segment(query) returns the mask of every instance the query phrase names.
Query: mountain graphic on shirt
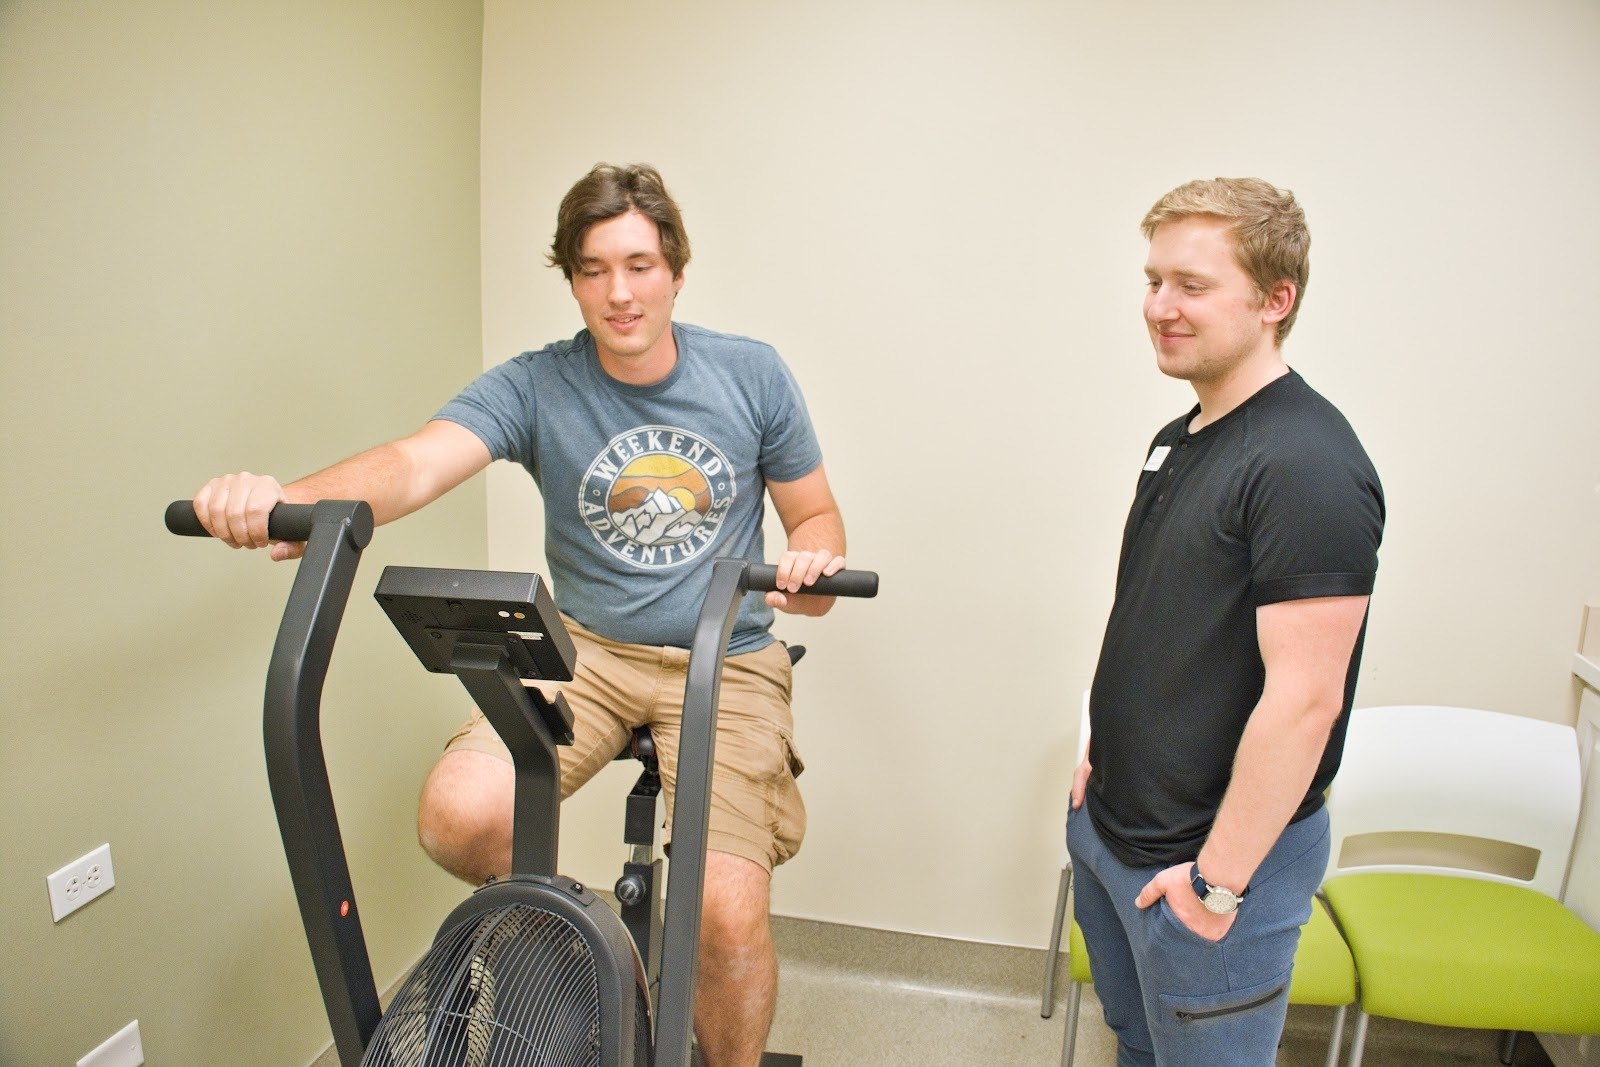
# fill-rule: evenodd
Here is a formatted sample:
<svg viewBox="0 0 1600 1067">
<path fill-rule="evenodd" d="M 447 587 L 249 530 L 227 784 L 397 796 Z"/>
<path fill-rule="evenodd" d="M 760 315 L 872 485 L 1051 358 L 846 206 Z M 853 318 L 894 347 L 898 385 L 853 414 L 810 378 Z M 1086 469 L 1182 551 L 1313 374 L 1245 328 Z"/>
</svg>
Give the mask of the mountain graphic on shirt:
<svg viewBox="0 0 1600 1067">
<path fill-rule="evenodd" d="M 616 527 L 633 540 L 645 545 L 675 542 L 684 539 L 703 520 L 703 513 L 696 508 L 688 507 L 675 495 L 656 487 L 649 490 L 640 504 L 625 511 L 612 513 L 612 521 Z M 693 502 L 693 494 L 682 493 Z"/>
<path fill-rule="evenodd" d="M 636 459 L 620 472 L 611 489 L 607 505 L 613 525 L 626 536 L 641 545 L 666 545 L 684 540 L 702 522 L 712 504 L 710 488 L 703 473 L 680 457 L 653 453 Z"/>
</svg>

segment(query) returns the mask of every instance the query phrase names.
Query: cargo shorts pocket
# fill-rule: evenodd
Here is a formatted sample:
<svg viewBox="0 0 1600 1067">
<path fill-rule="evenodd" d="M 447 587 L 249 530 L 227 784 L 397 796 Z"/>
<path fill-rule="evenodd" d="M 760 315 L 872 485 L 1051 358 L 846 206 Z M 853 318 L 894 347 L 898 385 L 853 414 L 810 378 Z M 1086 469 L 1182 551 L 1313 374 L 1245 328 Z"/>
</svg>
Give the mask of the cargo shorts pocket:
<svg viewBox="0 0 1600 1067">
<path fill-rule="evenodd" d="M 785 862 L 798 852 L 805 834 L 807 821 L 805 806 L 796 779 L 804 769 L 804 764 L 794 745 L 792 737 L 780 730 L 777 736 L 783 757 L 783 767 L 771 783 L 769 795 L 769 824 L 773 837 L 774 866 Z"/>
</svg>

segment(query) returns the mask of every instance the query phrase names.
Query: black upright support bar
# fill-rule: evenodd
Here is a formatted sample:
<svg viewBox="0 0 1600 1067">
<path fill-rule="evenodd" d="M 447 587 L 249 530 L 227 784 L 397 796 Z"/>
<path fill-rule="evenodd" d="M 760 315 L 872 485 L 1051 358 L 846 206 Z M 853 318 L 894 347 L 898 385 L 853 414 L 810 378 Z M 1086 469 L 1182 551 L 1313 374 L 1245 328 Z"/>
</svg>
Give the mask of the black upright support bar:
<svg viewBox="0 0 1600 1067">
<path fill-rule="evenodd" d="M 662 969 L 656 1040 L 656 1067 L 690 1067 L 694 994 L 698 969 L 698 951 L 716 723 L 722 664 L 746 584 L 747 560 L 722 559 L 715 561 L 708 589 L 695 629 L 688 668 L 679 747 L 672 839 L 681 846 L 672 851 L 662 953 Z M 698 848 L 684 849 L 681 844 L 698 842 Z"/>
<path fill-rule="evenodd" d="M 706 833 L 711 814 L 711 770 L 717 749 L 717 700 L 722 688 L 722 665 L 745 592 L 766 592 L 776 587 L 777 567 L 738 559 L 719 559 L 714 564 L 689 651 L 689 678 L 683 694 L 683 724 L 678 743 L 678 789 L 672 815 L 673 853 L 667 888 L 667 915 L 661 949 L 661 991 L 656 1032 L 656 1067 L 689 1067 L 694 1015 L 694 991 L 700 968 L 700 908 L 705 896 Z M 878 575 L 870 571 L 842 571 L 817 580 L 806 592 L 836 596 L 869 597 L 878 596 Z"/>
<path fill-rule="evenodd" d="M 524 680 L 570 681 L 577 654 L 545 583 L 535 574 L 390 566 L 384 570 L 374 595 L 420 661 L 431 671 L 456 675 L 510 752 L 515 778 L 512 845 L 512 873 L 549 877 L 555 875 L 559 832 L 560 772 L 557 745 L 572 744 L 573 716 L 562 695 L 547 698 L 541 690 L 523 685 Z"/>
<path fill-rule="evenodd" d="M 502 645 L 476 645 L 463 641 L 455 646 L 450 666 L 512 754 L 515 777 L 512 871 L 522 874 L 555 876 L 559 833 L 560 781 L 556 744 L 534 704 L 543 695 L 524 686 L 512 668 Z"/>
<path fill-rule="evenodd" d="M 653 737 L 644 729 L 645 741 L 642 745 L 637 730 L 633 740 L 633 755 L 641 761 L 641 772 L 626 800 L 624 842 L 630 846 L 630 858 L 614 888 L 621 917 L 640 953 L 654 1002 L 658 1000 L 661 951 L 659 932 L 663 925 L 663 860 L 655 854 L 659 797 L 662 786 Z"/>
<path fill-rule="evenodd" d="M 348 1067 L 359 1065 L 381 1013 L 329 785 L 320 734 L 320 702 L 331 653 L 362 549 L 370 542 L 374 519 L 366 502 L 324 501 L 313 506 L 306 550 L 293 583 L 268 670 L 264 708 L 264 736 L 270 786 L 293 883 L 340 1061 Z"/>
<path fill-rule="evenodd" d="M 769 591 L 775 588 L 776 567 L 735 559 L 716 560 L 692 641 L 681 727 L 673 824 L 673 840 L 662 951 L 662 963 L 655 1064 L 659 1067 L 689 1067 L 694 993 L 698 972 L 698 952 L 717 712 L 723 661 L 742 598 L 749 591 Z M 874 597 L 878 591 L 878 575 L 865 571 L 843 571 L 820 579 L 806 591 L 823 595 Z"/>
<path fill-rule="evenodd" d="M 371 541 L 375 520 L 367 502 L 329 500 L 310 505 L 278 503 L 268 518 L 268 534 L 271 539 L 306 543 L 279 629 L 268 670 L 264 701 L 263 728 L 269 783 L 292 880 L 338 1055 L 344 1067 L 358 1067 L 381 1014 L 332 798 L 320 736 L 320 701 L 332 650 L 362 551 Z M 173 501 L 164 514 L 168 531 L 185 536 L 209 536 L 189 500 Z"/>
</svg>

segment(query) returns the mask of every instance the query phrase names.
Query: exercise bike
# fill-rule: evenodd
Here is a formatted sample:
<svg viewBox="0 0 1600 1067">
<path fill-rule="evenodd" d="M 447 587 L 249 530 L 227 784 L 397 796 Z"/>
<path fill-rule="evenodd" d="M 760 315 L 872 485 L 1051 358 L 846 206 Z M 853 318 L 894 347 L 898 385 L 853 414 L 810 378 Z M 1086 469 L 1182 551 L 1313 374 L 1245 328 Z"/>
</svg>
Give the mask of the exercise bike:
<svg viewBox="0 0 1600 1067">
<path fill-rule="evenodd" d="M 536 574 L 386 567 L 374 595 L 426 668 L 456 674 L 512 753 L 515 780 L 512 875 L 479 888 L 445 920 L 432 947 L 399 990 L 387 1014 L 381 1011 L 328 782 L 320 737 L 320 700 L 329 660 L 360 556 L 374 532 L 372 513 L 365 501 L 324 501 L 314 505 L 278 504 L 268 520 L 272 539 L 306 542 L 270 661 L 264 706 L 264 734 L 270 786 L 293 882 L 339 1059 L 343 1065 L 402 1065 L 689 1064 L 717 702 L 725 652 L 743 595 L 775 588 L 776 568 L 732 559 L 716 560 L 693 637 L 685 694 L 673 828 L 672 886 L 657 924 L 659 862 L 635 852 L 617 886 L 628 924 L 588 887 L 556 873 L 560 793 L 556 744 L 571 742 L 572 714 L 559 694 L 551 700 L 522 680 L 569 681 L 576 654 L 546 585 Z M 876 596 L 876 574 L 845 570 L 807 589 L 826 596 Z M 189 500 L 168 507 L 167 528 L 178 535 L 205 536 Z M 628 839 L 639 837 L 642 808 L 630 798 Z M 650 760 L 634 794 L 652 798 Z M 659 958 L 659 994 L 652 988 Z"/>
</svg>

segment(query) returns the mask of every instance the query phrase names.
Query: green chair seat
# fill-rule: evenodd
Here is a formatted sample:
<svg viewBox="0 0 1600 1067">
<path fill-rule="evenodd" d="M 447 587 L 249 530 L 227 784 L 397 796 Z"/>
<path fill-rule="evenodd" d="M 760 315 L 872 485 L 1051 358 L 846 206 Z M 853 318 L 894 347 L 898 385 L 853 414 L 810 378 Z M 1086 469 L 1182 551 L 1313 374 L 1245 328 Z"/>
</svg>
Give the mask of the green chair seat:
<svg viewBox="0 0 1600 1067">
<path fill-rule="evenodd" d="M 1356 967 L 1350 951 L 1321 901 L 1314 901 L 1311 919 L 1302 929 L 1290 985 L 1289 999 L 1292 1004 L 1335 1006 L 1348 1005 L 1356 999 Z"/>
<path fill-rule="evenodd" d="M 1069 971 L 1072 981 L 1082 984 L 1092 984 L 1092 974 L 1086 947 L 1079 924 L 1074 919 L 1071 924 L 1069 943 Z"/>
<path fill-rule="evenodd" d="M 1493 881 L 1433 874 L 1378 872 L 1337 876 L 1323 888 L 1342 925 L 1362 981 L 1360 1006 L 1368 1014 L 1444 1026 L 1576 1034 L 1600 1033 L 1600 936 L 1559 902 L 1532 890 Z"/>
</svg>

